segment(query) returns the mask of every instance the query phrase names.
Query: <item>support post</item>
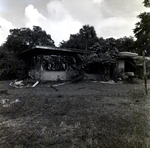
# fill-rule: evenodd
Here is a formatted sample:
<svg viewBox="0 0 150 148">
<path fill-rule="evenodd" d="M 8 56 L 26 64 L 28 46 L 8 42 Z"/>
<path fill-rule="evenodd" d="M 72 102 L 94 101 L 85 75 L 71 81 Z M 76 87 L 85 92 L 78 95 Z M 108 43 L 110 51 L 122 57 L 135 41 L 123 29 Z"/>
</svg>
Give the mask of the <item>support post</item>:
<svg viewBox="0 0 150 148">
<path fill-rule="evenodd" d="M 42 79 L 43 67 L 43 54 L 40 54 L 40 70 L 39 68 L 40 72 L 40 81 Z"/>
<path fill-rule="evenodd" d="M 146 94 L 148 94 L 147 87 L 147 80 L 146 67 L 145 55 L 145 51 L 143 51 L 143 68 L 144 80 L 145 90 Z"/>
</svg>

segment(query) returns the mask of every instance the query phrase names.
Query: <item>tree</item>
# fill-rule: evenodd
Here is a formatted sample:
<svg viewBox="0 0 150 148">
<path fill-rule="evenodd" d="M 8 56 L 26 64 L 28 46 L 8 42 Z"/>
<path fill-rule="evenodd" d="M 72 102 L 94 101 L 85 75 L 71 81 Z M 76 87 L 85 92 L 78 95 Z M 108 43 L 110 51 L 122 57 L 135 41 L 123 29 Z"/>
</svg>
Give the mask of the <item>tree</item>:
<svg viewBox="0 0 150 148">
<path fill-rule="evenodd" d="M 27 71 L 28 71 L 28 67 L 21 57 L 20 58 L 19 53 L 25 50 L 32 48 L 32 47 L 37 45 L 50 46 L 55 46 L 54 43 L 54 42 L 51 38 L 51 36 L 44 31 L 38 26 L 33 26 L 33 29 L 28 28 L 12 29 L 10 30 L 10 34 L 7 38 L 7 40 L 4 44 L 4 45 L 0 47 L 0 79 L 7 79 L 22 78 L 26 77 Z"/>
<path fill-rule="evenodd" d="M 60 47 L 65 48 L 70 48 L 81 49 L 82 44 L 81 46 L 82 42 L 81 44 L 82 41 L 81 40 L 81 36 L 78 34 L 72 34 L 74 35 L 70 35 L 70 39 L 67 41 L 63 41 L 60 43 Z"/>
<path fill-rule="evenodd" d="M 132 36 L 128 37 L 125 36 L 125 37 L 117 39 L 116 42 L 116 47 L 121 53 L 121 51 L 136 52 L 135 43 L 134 38 Z"/>
<path fill-rule="evenodd" d="M 63 41 L 60 43 L 60 47 L 67 48 L 73 48 L 85 50 L 91 49 L 89 48 L 94 45 L 94 43 L 98 41 L 98 40 L 95 30 L 93 26 L 85 25 L 79 30 L 79 33 L 70 35 L 70 37 L 68 41 Z"/>
<path fill-rule="evenodd" d="M 145 7 L 150 7 L 150 0 L 144 0 L 143 2 Z"/>
<path fill-rule="evenodd" d="M 37 26 L 33 26 L 33 27 L 32 31 L 30 28 L 11 29 L 10 31 L 10 35 L 7 38 L 7 40 L 4 45 L 6 47 L 10 50 L 14 50 L 13 51 L 18 53 L 28 48 L 30 48 L 37 45 L 56 46 L 54 45 L 54 41 L 50 38 L 52 37 L 44 31 L 43 31 L 41 27 Z"/>
<path fill-rule="evenodd" d="M 82 41 L 84 44 L 86 50 L 90 47 L 97 41 L 98 41 L 98 40 L 95 30 L 93 26 L 90 27 L 89 25 L 84 25 L 83 28 L 81 28 L 79 32 L 81 36 Z"/>
<path fill-rule="evenodd" d="M 146 12 L 142 13 L 137 17 L 141 20 L 137 23 L 136 24 L 134 31 L 135 37 L 137 38 L 136 43 L 138 49 L 139 55 L 140 53 L 141 55 L 143 50 L 147 50 L 148 54 L 149 55 L 150 55 L 150 51 L 148 50 L 150 47 L 150 14 L 149 12 Z"/>
<path fill-rule="evenodd" d="M 27 72 L 27 68 L 25 62 L 16 55 L 13 51 L 9 51 L 6 47 L 2 46 L 0 48 L 0 80 L 17 79 L 23 79 L 21 78 L 26 77 Z"/>
<path fill-rule="evenodd" d="M 148 55 L 150 55 L 150 51 L 148 50 L 150 47 L 150 42 L 149 44 L 150 40 L 150 13 L 148 12 L 145 12 L 141 13 L 141 14 L 137 16 L 140 20 L 140 21 L 135 24 L 135 26 L 134 33 L 136 38 L 137 38 L 136 42 L 137 48 L 139 54 L 142 55 L 143 50 L 147 50 Z M 150 1 L 148 0 L 144 0 L 143 2 L 145 7 L 150 7 Z"/>
<path fill-rule="evenodd" d="M 143 72 L 145 87 L 146 94 L 148 93 L 147 90 L 147 80 L 146 65 L 145 54 L 150 55 L 150 49 L 149 51 L 150 47 L 150 14 L 149 12 L 145 12 L 143 13 L 142 13 L 137 17 L 141 20 L 137 23 L 136 24 L 136 28 L 135 26 L 134 32 L 135 36 L 137 39 L 136 41 L 138 50 L 141 55 L 143 55 Z M 150 7 L 150 1 L 148 0 L 144 0 L 144 6 L 149 7 Z"/>
</svg>

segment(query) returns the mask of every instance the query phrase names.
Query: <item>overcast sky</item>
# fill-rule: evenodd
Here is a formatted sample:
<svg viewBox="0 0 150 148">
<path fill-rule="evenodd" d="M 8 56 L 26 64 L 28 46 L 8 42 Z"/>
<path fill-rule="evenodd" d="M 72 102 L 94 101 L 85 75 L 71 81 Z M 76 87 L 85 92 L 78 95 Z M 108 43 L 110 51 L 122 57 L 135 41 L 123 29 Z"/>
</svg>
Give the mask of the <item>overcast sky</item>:
<svg viewBox="0 0 150 148">
<path fill-rule="evenodd" d="M 4 42 L 9 33 L 9 29 L 16 28 L 27 27 L 31 27 L 35 25 L 39 26 L 49 34 L 50 34 L 55 43 L 57 47 L 61 41 L 69 39 L 70 34 L 76 34 L 83 25 L 88 24 L 91 26 L 94 26 L 98 37 L 108 38 L 111 37 L 118 38 L 126 36 L 134 36 L 133 31 L 135 24 L 138 20 L 137 16 L 142 12 L 147 11 L 143 4 L 142 5 L 143 0 L 0 0 L 0 44 Z"/>
</svg>

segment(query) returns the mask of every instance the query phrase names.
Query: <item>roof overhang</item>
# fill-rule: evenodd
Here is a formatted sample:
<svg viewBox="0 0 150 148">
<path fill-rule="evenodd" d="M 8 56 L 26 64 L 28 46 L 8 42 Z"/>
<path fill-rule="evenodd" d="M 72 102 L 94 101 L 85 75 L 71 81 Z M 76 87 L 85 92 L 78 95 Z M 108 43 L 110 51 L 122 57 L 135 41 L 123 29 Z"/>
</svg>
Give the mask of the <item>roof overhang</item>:
<svg viewBox="0 0 150 148">
<path fill-rule="evenodd" d="M 124 58 L 133 59 L 137 59 L 138 58 L 138 54 L 137 53 L 127 52 L 119 52 L 118 56 L 120 57 L 118 58 Z"/>
<path fill-rule="evenodd" d="M 90 51 L 77 49 L 72 49 L 62 48 L 54 47 L 40 46 L 36 46 L 32 48 L 24 51 L 20 54 L 23 56 L 32 56 L 41 54 L 46 55 L 69 55 L 84 54 L 91 53 L 95 53 L 94 51 Z"/>
</svg>

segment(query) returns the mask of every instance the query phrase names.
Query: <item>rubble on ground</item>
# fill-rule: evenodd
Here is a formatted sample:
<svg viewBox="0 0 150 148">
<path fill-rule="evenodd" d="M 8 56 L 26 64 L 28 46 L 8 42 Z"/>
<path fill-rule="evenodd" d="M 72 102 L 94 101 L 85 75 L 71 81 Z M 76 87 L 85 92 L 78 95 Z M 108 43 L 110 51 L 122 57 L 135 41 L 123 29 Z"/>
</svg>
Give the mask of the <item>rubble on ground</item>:
<svg viewBox="0 0 150 148">
<path fill-rule="evenodd" d="M 12 82 L 9 84 L 9 85 L 16 88 L 22 88 L 35 87 L 39 84 L 39 81 L 34 82 L 34 84 L 28 83 L 26 83 L 22 80 L 18 80 L 20 81 L 16 80 Z"/>
</svg>

